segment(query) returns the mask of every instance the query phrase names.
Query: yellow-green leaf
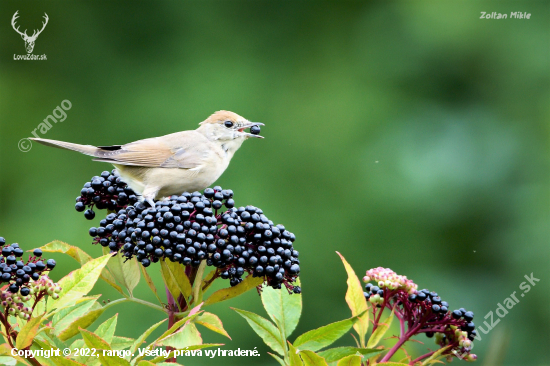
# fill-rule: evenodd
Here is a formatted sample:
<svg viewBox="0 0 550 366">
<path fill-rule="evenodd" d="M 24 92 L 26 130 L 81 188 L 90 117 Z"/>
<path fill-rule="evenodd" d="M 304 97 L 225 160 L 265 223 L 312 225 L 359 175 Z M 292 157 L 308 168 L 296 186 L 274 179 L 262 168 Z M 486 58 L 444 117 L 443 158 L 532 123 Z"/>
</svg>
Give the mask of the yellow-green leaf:
<svg viewBox="0 0 550 366">
<path fill-rule="evenodd" d="M 361 366 L 361 357 L 356 355 L 350 355 L 348 356 L 347 356 L 338 361 L 337 366 Z"/>
<path fill-rule="evenodd" d="M 214 283 L 213 278 L 216 274 L 218 270 L 216 267 L 215 269 L 211 271 L 207 274 L 203 280 L 202 284 L 203 288 L 202 287 L 203 292 L 204 292 Z"/>
<path fill-rule="evenodd" d="M 94 333 L 104 340 L 106 343 L 110 345 L 112 341 L 116 327 L 117 323 L 118 314 L 115 314 L 114 316 L 108 319 L 104 322 L 98 326 L 98 327 Z"/>
<path fill-rule="evenodd" d="M 360 281 L 353 269 L 342 255 L 338 252 L 336 252 L 340 257 L 344 265 L 348 276 L 347 283 L 348 288 L 345 297 L 347 303 L 351 311 L 353 316 L 363 313 L 363 314 L 353 326 L 359 336 L 359 340 L 362 347 L 365 347 L 365 337 L 368 331 L 369 319 L 368 305 L 364 295 L 364 292 Z"/>
<path fill-rule="evenodd" d="M 129 362 L 117 356 L 109 355 L 103 355 L 103 350 L 110 351 L 112 352 L 112 350 L 107 342 L 94 333 L 83 329 L 80 329 L 84 341 L 89 349 L 95 349 L 99 357 L 102 366 L 130 366 Z"/>
<path fill-rule="evenodd" d="M 328 346 L 347 333 L 352 326 L 357 320 L 357 316 L 337 322 L 333 323 L 327 325 L 307 332 L 299 336 L 294 343 L 294 347 L 303 350 L 317 351 L 318 350 Z"/>
<path fill-rule="evenodd" d="M 187 347 L 184 349 L 179 351 L 191 351 L 196 350 L 213 347 L 220 347 L 225 345 L 223 344 L 202 344 L 200 345 L 196 345 Z M 166 359 L 163 354 L 154 358 L 149 361 L 152 362 L 158 365 L 164 365 L 169 366 L 169 365 L 173 366 L 178 364 L 164 362 L 158 363 L 161 361 L 167 360 Z M 173 357 L 173 351 L 171 351 L 170 356 L 169 354 L 167 358 Z"/>
<path fill-rule="evenodd" d="M 156 364 L 146 360 L 142 360 L 138 362 L 137 366 L 156 366 Z"/>
<path fill-rule="evenodd" d="M 181 264 L 167 260 L 160 260 L 161 270 L 163 279 L 170 292 L 176 300 L 181 293 L 188 300 L 192 293 L 192 288 L 184 268 Z"/>
<path fill-rule="evenodd" d="M 122 350 L 128 348 L 132 346 L 135 340 L 131 338 L 116 336 L 114 336 L 111 343 L 111 348 L 114 350 Z"/>
<path fill-rule="evenodd" d="M 127 289 L 131 297 L 133 290 L 139 282 L 140 278 L 140 274 L 139 265 L 136 258 L 134 257 L 128 260 L 120 253 L 119 253 L 111 257 L 111 258 L 107 265 L 117 282 Z M 108 253 L 109 249 L 105 246 L 103 249 L 103 253 Z"/>
<path fill-rule="evenodd" d="M 252 328 L 262 339 L 268 346 L 280 355 L 284 355 L 285 340 L 281 339 L 281 335 L 278 329 L 268 320 L 254 313 L 234 308 L 231 308 L 244 318 Z"/>
<path fill-rule="evenodd" d="M 16 340 L 16 348 L 21 350 L 31 345 L 36 335 L 44 314 L 40 316 L 31 318 L 20 330 Z"/>
<path fill-rule="evenodd" d="M 253 277 L 252 275 L 248 275 L 241 283 L 233 287 L 221 289 L 215 292 L 209 297 L 205 301 L 205 305 L 209 305 L 230 299 L 240 295 L 245 292 L 262 284 L 264 280 L 260 277 Z"/>
<path fill-rule="evenodd" d="M 18 361 L 26 365 L 30 365 L 25 359 L 19 356 L 12 356 L 11 353 L 12 347 L 7 343 L 5 343 L 0 345 L 0 355 L 4 355 L 12 357 Z"/>
<path fill-rule="evenodd" d="M 93 259 L 90 255 L 85 252 L 79 247 L 73 246 L 61 241 L 55 240 L 39 248 L 45 252 L 55 252 L 67 254 L 77 261 L 81 266 Z M 122 294 L 121 288 L 115 282 L 115 280 L 112 275 L 107 268 L 104 268 L 100 277 L 106 282 Z"/>
<path fill-rule="evenodd" d="M 200 324 L 213 331 L 223 335 L 231 339 L 231 338 L 225 330 L 221 321 L 217 315 L 207 312 L 203 312 L 200 316 L 196 318 L 195 323 Z"/>
<path fill-rule="evenodd" d="M 196 327 L 194 323 L 186 323 L 182 327 L 172 334 L 161 340 L 156 344 L 160 345 L 172 347 L 178 349 L 184 349 L 185 347 L 202 344 L 202 338 L 199 332 Z"/>
<path fill-rule="evenodd" d="M 195 280 L 194 282 L 192 292 L 193 290 L 193 298 L 192 302 L 196 304 L 197 303 L 202 302 L 202 294 L 203 296 L 202 287 L 202 279 L 206 265 L 206 261 L 202 261 L 200 264 L 196 273 Z"/>
<path fill-rule="evenodd" d="M 303 363 L 300 357 L 299 352 L 291 343 L 287 341 L 289 349 L 288 351 L 289 355 L 290 366 L 303 366 Z"/>
<path fill-rule="evenodd" d="M 56 365 L 61 366 L 86 366 L 86 365 L 73 360 L 68 358 L 66 358 L 59 356 L 54 356 L 50 358 L 54 361 L 54 362 Z"/>
<path fill-rule="evenodd" d="M 165 319 L 164 319 L 148 328 L 139 338 L 137 338 L 130 349 L 131 353 L 135 353 L 139 347 L 143 344 L 147 337 L 159 326 L 167 320 Z"/>
<path fill-rule="evenodd" d="M 91 305 L 97 304 L 98 307 L 94 309 L 94 306 L 87 306 L 79 307 L 74 312 L 69 315 L 67 315 L 65 319 L 60 320 L 58 324 L 53 323 L 53 329 L 52 333 L 57 336 L 60 340 L 65 341 L 79 333 L 79 328 L 87 329 L 92 324 L 102 315 L 105 309 L 94 300 Z M 77 315 L 76 317 L 72 317 L 68 322 L 63 321 L 73 315 Z M 77 312 L 78 310 L 78 314 L 73 314 Z"/>
<path fill-rule="evenodd" d="M 198 316 L 201 314 L 199 313 L 194 313 L 194 314 L 187 316 L 173 324 L 171 328 L 166 331 L 159 337 L 152 344 L 156 344 L 160 341 L 169 336 L 175 332 L 186 323 L 187 323 L 193 320 Z"/>
<path fill-rule="evenodd" d="M 343 358 L 351 355 L 355 355 L 358 353 L 362 355 L 365 355 L 370 358 L 383 352 L 385 350 L 377 349 L 373 349 L 350 347 L 337 347 L 335 348 L 328 349 L 319 353 L 319 355 L 323 357 L 329 363 L 335 362 Z"/>
<path fill-rule="evenodd" d="M 163 303 L 159 296 L 157 292 L 157 290 L 152 279 L 148 273 L 145 267 L 141 266 L 139 266 L 142 273 L 144 277 L 147 284 L 154 294 L 160 304 L 162 305 Z"/>
<path fill-rule="evenodd" d="M 446 352 L 451 346 L 452 345 L 448 345 L 446 346 L 441 348 L 435 352 L 421 364 L 424 366 L 425 366 L 438 362 L 441 362 L 437 360 L 441 357 L 442 353 Z"/>
<path fill-rule="evenodd" d="M 373 348 L 377 346 L 380 341 L 384 336 L 390 327 L 394 317 L 394 311 L 392 311 L 390 315 L 382 322 L 380 323 L 369 339 L 367 344 L 367 348 Z"/>
<path fill-rule="evenodd" d="M 278 356 L 277 355 L 270 352 L 266 352 L 271 356 L 282 366 L 286 366 L 286 365 L 283 359 L 282 359 Z"/>
<path fill-rule="evenodd" d="M 324 358 L 318 355 L 314 352 L 310 350 L 301 350 L 300 353 L 304 366 L 328 366 L 328 365 Z"/>
<path fill-rule="evenodd" d="M 62 289 L 59 295 L 60 296 L 58 300 L 49 299 L 47 306 L 47 310 L 49 311 L 55 308 L 60 309 L 69 306 L 74 305 L 76 301 L 88 293 L 93 288 L 103 269 L 109 260 L 111 255 L 106 255 L 87 262 L 81 268 L 71 272 L 60 280 L 59 283 Z"/>
</svg>

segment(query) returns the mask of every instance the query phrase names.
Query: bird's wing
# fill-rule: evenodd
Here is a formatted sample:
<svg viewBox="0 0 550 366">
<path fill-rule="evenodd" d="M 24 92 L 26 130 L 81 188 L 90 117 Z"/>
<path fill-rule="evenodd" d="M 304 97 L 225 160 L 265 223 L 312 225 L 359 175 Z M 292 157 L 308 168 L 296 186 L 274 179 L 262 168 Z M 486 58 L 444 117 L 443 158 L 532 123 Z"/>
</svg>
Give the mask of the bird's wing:
<svg viewBox="0 0 550 366">
<path fill-rule="evenodd" d="M 149 167 L 176 168 L 192 169 L 201 166 L 208 157 L 211 152 L 208 140 L 201 134 L 195 131 L 184 131 L 160 137 L 141 140 L 121 146 L 107 146 L 99 147 L 95 155 L 97 157 L 94 161 L 110 162 L 114 164 L 123 165 Z"/>
</svg>

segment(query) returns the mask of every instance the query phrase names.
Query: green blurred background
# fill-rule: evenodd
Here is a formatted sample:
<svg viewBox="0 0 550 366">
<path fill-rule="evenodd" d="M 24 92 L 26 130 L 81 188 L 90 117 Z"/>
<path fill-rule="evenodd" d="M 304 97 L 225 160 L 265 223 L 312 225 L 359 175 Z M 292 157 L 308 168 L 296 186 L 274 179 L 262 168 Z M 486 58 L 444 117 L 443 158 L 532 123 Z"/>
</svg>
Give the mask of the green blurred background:
<svg viewBox="0 0 550 366">
<path fill-rule="evenodd" d="M 29 249 L 58 239 L 77 246 L 98 257 L 101 248 L 91 245 L 87 230 L 100 220 L 89 222 L 72 208 L 83 183 L 111 166 L 78 154 L 36 145 L 27 154 L 18 150 L 18 141 L 26 136 L 66 98 L 73 104 L 66 119 L 41 137 L 95 145 L 117 144 L 194 128 L 212 112 L 225 108 L 267 125 L 261 130 L 266 140 L 245 142 L 218 183 L 234 190 L 237 205 L 259 205 L 274 222 L 283 224 L 297 235 L 296 247 L 301 252 L 304 312 L 295 334 L 350 316 L 345 302 L 346 274 L 335 252 L 342 252 L 360 276 L 369 268 L 383 265 L 411 278 L 421 287 L 435 290 L 454 307 L 474 310 L 477 324 L 532 273 L 541 280 L 474 349 L 482 364 L 496 338 L 510 339 L 486 365 L 501 357 L 505 365 L 549 365 L 550 292 L 549 189 L 550 5 L 544 1 L 418 1 L 413 2 L 167 1 L 148 2 L 2 1 L 0 7 L 0 235 Z M 233 341 L 203 329 L 204 342 L 223 342 L 228 349 L 259 347 L 261 358 L 191 358 L 179 361 L 187 365 L 245 365 L 274 364 L 261 340 L 229 306 L 265 314 L 255 290 L 243 296 L 211 307 L 221 318 Z M 102 320 L 119 312 L 118 335 L 135 337 L 163 316 L 145 307 L 126 303 L 103 315 Z M 47 61 L 14 61 L 12 54 L 26 54 L 23 42 L 10 26 L 11 16 L 19 9 L 21 30 L 37 28 L 45 11 L 51 20 L 36 42 L 34 54 L 47 54 Z M 531 19 L 479 20 L 481 12 L 531 12 Z M 77 266 L 71 258 L 53 255 L 60 265 L 51 275 L 56 280 Z M 118 295 L 101 283 L 93 291 L 113 300 Z M 143 281 L 136 291 L 137 296 L 156 301 Z M 352 345 L 353 339 L 347 334 L 336 345 Z M 160 285 L 157 265 L 149 271 Z M 414 355 L 426 346 L 414 345 Z"/>
</svg>

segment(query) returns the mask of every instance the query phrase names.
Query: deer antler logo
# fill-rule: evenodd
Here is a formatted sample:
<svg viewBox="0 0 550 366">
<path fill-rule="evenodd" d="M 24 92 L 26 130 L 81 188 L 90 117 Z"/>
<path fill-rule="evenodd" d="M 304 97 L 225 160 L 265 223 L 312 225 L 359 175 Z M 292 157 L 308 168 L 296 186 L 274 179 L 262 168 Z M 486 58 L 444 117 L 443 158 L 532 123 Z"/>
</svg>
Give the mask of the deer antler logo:
<svg viewBox="0 0 550 366">
<path fill-rule="evenodd" d="M 20 34 L 25 43 L 25 47 L 28 54 L 32 53 L 34 48 L 35 42 L 39 34 L 43 31 L 47 24 L 49 19 L 46 13 L 44 17 L 45 21 L 43 24 L 42 29 L 38 31 L 35 29 L 31 37 L 26 34 L 26 30 L 23 32 L 19 31 L 19 26 L 16 27 L 16 20 L 19 16 L 18 15 L 18 11 L 16 11 L 12 19 L 11 23 L 13 28 L 16 32 Z"/>
</svg>

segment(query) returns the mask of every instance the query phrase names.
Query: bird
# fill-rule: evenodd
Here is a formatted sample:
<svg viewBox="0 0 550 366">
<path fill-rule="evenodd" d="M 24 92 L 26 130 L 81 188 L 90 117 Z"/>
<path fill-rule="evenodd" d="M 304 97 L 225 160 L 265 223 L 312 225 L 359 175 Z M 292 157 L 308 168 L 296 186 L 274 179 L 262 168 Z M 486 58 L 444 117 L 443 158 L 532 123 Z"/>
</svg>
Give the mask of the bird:
<svg viewBox="0 0 550 366">
<path fill-rule="evenodd" d="M 197 129 L 178 132 L 158 137 L 144 139 L 122 145 L 102 146 L 83 145 L 41 138 L 30 139 L 44 145 L 75 151 L 94 157 L 93 161 L 112 163 L 116 169 L 115 173 L 139 195 L 140 200 L 148 202 L 153 208 L 155 199 L 160 200 L 171 195 L 203 190 L 215 182 L 226 169 L 235 153 L 247 138 L 264 138 L 258 134 L 245 132 L 245 129 L 253 128 L 252 132 L 259 132 L 259 126 L 264 126 L 264 123 L 250 121 L 231 111 L 219 110 L 200 123 Z"/>
</svg>

